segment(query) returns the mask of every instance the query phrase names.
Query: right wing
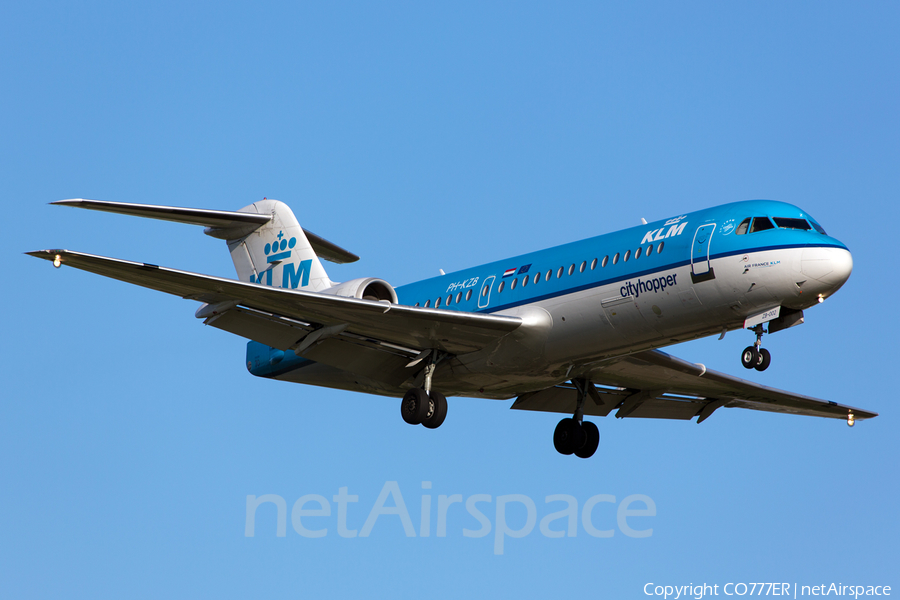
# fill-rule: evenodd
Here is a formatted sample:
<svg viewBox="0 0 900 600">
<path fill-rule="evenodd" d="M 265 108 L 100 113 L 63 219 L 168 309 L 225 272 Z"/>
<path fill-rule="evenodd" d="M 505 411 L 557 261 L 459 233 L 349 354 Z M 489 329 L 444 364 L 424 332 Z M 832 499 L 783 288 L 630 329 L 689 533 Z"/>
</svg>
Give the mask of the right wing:
<svg viewBox="0 0 900 600">
<path fill-rule="evenodd" d="M 877 413 L 765 386 L 708 369 L 704 366 L 688 362 L 658 350 L 650 350 L 605 361 L 589 370 L 589 379 L 602 387 L 588 386 L 589 399 L 584 402 L 584 414 L 605 416 L 615 409 L 617 417 L 677 419 L 688 420 L 696 416 L 699 424 L 720 407 L 732 407 L 810 416 L 845 419 L 850 415 L 856 420 L 877 417 Z M 565 384 L 519 396 L 511 408 L 574 414 L 577 396 L 575 387 Z"/>
</svg>

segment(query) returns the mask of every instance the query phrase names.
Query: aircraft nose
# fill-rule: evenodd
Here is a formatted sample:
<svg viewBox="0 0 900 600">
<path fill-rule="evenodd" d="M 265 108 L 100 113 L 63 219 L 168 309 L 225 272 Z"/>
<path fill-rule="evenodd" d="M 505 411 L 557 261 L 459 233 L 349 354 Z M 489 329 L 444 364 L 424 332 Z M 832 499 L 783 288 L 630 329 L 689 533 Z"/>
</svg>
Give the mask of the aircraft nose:
<svg viewBox="0 0 900 600">
<path fill-rule="evenodd" d="M 809 248 L 803 251 L 801 266 L 803 274 L 821 283 L 825 289 L 822 293 L 827 296 L 833 294 L 848 280 L 852 271 L 853 263 L 851 252 L 844 248 Z"/>
</svg>

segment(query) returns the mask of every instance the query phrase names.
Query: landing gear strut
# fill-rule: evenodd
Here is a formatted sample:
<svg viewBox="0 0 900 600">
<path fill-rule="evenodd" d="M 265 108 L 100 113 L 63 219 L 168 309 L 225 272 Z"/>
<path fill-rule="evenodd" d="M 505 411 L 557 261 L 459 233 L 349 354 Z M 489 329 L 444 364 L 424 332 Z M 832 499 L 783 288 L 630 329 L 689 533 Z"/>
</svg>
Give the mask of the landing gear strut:
<svg viewBox="0 0 900 600">
<path fill-rule="evenodd" d="M 578 392 L 576 409 L 573 417 L 562 419 L 556 427 L 553 437 L 554 446 L 558 452 L 564 455 L 574 454 L 581 458 L 588 458 L 594 454 L 599 444 L 600 436 L 597 426 L 592 422 L 583 421 L 583 406 L 588 387 L 593 384 L 584 379 L 573 379 L 572 381 Z"/>
<path fill-rule="evenodd" d="M 447 401 L 444 395 L 431 389 L 432 378 L 436 365 L 441 360 L 436 351 L 431 354 L 429 364 L 425 367 L 424 388 L 411 388 L 405 393 L 401 402 L 401 416 L 405 422 L 414 425 L 421 424 L 428 429 L 435 429 L 443 423 L 447 414 Z"/>
<path fill-rule="evenodd" d="M 749 346 L 742 351 L 741 359 L 742 365 L 748 369 L 755 369 L 759 371 L 763 371 L 767 369 L 771 362 L 771 355 L 769 351 L 760 347 L 762 337 L 765 332 L 761 324 L 757 324 L 753 329 L 757 337 L 756 341 L 753 346 Z"/>
</svg>

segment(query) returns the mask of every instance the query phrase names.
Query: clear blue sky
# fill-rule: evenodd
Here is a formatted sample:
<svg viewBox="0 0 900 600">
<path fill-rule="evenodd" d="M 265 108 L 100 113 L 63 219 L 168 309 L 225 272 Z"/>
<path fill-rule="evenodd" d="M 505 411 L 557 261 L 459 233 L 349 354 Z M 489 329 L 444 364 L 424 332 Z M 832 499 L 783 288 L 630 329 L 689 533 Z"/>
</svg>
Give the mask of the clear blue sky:
<svg viewBox="0 0 900 600">
<path fill-rule="evenodd" d="M 603 6 L 520 3 L 371 3 L 318 6 L 155 3 L 6 3 L 0 12 L 0 195 L 4 212 L 0 251 L 4 269 L 0 417 L 0 596 L 12 598 L 375 597 L 556 596 L 561 590 L 585 597 L 642 598 L 644 583 L 794 582 L 900 586 L 897 400 L 896 234 L 900 183 L 900 7 L 890 2 L 642 2 Z M 204 326 L 192 316 L 197 304 L 23 256 L 23 251 L 60 247 L 228 276 L 234 272 L 224 244 L 188 226 L 47 206 L 49 201 L 77 197 L 234 210 L 265 196 L 289 203 L 304 226 L 363 256 L 357 264 L 327 267 L 333 280 L 376 275 L 397 285 L 479 263 L 734 200 L 772 197 L 807 209 L 854 253 L 855 272 L 841 293 L 808 312 L 806 324 L 766 339 L 775 361 L 766 373 L 744 372 L 737 357 L 753 336 L 739 332 L 670 349 L 672 354 L 769 385 L 878 411 L 882 416 L 850 429 L 842 422 L 723 409 L 705 423 L 598 419 L 602 445 L 588 462 L 555 454 L 550 437 L 558 415 L 509 411 L 509 402 L 452 398 L 447 422 L 436 432 L 402 423 L 396 400 L 255 379 L 243 368 L 244 340 Z M 290 506 L 307 493 L 331 499 L 344 486 L 360 500 L 349 508 L 348 527 L 361 529 L 384 484 L 396 480 L 417 532 L 422 496 L 487 494 L 493 501 L 481 507 L 495 525 L 496 497 L 520 493 L 535 501 L 539 520 L 563 505 L 544 503 L 546 495 L 571 494 L 580 506 L 596 494 L 649 496 L 658 514 L 629 521 L 653 536 L 633 540 L 616 527 L 615 505 L 599 503 L 592 514 L 597 529 L 615 529 L 609 539 L 590 537 L 578 519 L 576 536 L 506 538 L 502 555 L 494 555 L 495 537 L 465 538 L 479 523 L 456 504 L 449 513 L 446 535 L 407 538 L 398 516 L 382 515 L 368 538 L 339 536 L 336 513 L 303 521 L 328 533 L 310 540 L 293 531 L 277 538 L 274 504 L 258 509 L 255 537 L 245 537 L 246 497 L 276 494 Z M 506 517 L 513 529 L 525 524 L 526 510 L 513 502 Z"/>
</svg>

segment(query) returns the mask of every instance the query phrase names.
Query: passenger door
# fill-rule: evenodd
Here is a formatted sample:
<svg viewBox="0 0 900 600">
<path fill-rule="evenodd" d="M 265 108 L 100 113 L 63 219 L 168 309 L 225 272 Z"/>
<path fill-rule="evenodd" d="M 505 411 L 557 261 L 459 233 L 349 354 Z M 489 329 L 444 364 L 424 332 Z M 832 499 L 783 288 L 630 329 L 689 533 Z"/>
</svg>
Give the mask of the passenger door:
<svg viewBox="0 0 900 600">
<path fill-rule="evenodd" d="M 693 284 L 713 279 L 715 278 L 714 270 L 711 266 L 709 261 L 711 241 L 716 225 L 716 223 L 701 225 L 695 232 L 691 249 L 691 276 Z"/>
</svg>

